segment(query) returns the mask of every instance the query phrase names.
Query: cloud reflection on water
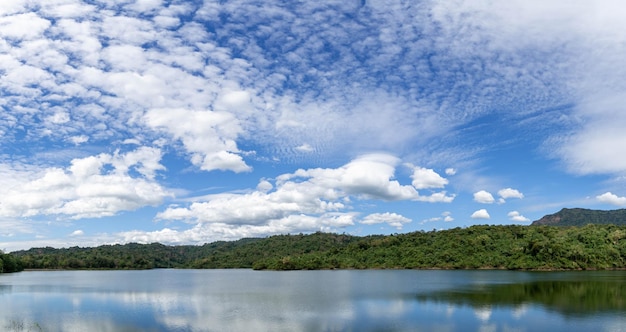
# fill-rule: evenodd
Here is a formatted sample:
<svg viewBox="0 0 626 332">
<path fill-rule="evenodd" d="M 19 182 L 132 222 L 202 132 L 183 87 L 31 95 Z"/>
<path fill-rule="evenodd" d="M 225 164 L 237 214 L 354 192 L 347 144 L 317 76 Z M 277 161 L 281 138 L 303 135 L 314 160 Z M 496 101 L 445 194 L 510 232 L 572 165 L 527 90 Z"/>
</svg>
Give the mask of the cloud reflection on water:
<svg viewBox="0 0 626 332">
<path fill-rule="evenodd" d="M 0 277 L 0 329 L 12 331 L 36 331 L 38 325 L 45 331 L 324 331 L 350 330 L 369 331 L 382 330 L 405 331 L 531 331 L 547 327 L 559 330 L 582 331 L 592 326 L 599 331 L 611 331 L 625 321 L 618 319 L 626 310 L 623 297 L 614 295 L 624 294 L 621 278 L 601 279 L 602 274 L 586 273 L 578 274 L 595 280 L 584 282 L 579 279 L 571 280 L 570 274 L 530 274 L 523 272 L 491 271 L 318 271 L 260 272 L 245 270 L 154 270 L 150 271 L 78 271 L 30 272 Z M 582 296 L 589 299 L 586 305 L 577 304 Z M 577 310 L 586 310 L 586 315 L 577 314 Z M 555 280 L 546 280 L 545 276 L 554 276 Z M 575 311 L 566 305 L 578 306 Z M 619 271 L 611 276 L 625 275 Z"/>
</svg>

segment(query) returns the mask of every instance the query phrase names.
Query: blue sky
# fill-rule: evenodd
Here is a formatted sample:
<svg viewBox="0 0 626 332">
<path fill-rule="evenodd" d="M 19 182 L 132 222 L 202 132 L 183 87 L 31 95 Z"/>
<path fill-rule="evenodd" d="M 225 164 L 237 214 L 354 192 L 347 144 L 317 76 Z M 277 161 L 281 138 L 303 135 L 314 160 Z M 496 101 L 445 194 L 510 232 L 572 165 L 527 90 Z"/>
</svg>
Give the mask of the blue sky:
<svg viewBox="0 0 626 332">
<path fill-rule="evenodd" d="M 62 247 L 134 242 L 193 244 L 277 234 L 324 231 L 363 235 L 465 227 L 477 224 L 523 224 L 566 207 L 613 209 L 626 206 L 626 38 L 626 11 L 619 1 L 376 1 L 285 2 L 281 1 L 50 0 L 42 1 L 13 0 L 0 2 L 0 249 L 7 251 L 45 246 Z"/>
</svg>

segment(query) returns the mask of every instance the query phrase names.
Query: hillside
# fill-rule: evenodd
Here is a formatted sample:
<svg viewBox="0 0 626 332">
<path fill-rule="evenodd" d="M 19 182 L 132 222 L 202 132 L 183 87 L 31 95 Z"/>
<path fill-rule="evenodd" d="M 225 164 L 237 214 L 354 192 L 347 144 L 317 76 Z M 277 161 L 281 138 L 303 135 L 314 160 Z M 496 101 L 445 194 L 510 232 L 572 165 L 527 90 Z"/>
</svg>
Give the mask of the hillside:
<svg viewBox="0 0 626 332">
<path fill-rule="evenodd" d="M 210 243 L 200 246 L 185 245 L 181 246 L 167 246 L 159 243 L 145 244 L 130 243 L 123 245 L 104 245 L 96 247 L 74 247 L 58 249 L 48 247 L 17 251 L 10 253 L 17 258 L 26 269 L 140 269 L 163 268 L 251 268 L 255 262 L 270 258 L 298 255 L 314 252 L 321 253 L 330 250 L 336 250 L 362 238 L 352 236 L 317 232 L 309 235 L 278 235 L 265 238 L 246 238 L 231 242 L 221 241 Z"/>
<path fill-rule="evenodd" d="M 567 207 L 558 212 L 550 215 L 547 215 L 538 220 L 534 221 L 531 225 L 542 225 L 565 226 L 583 226 L 589 224 L 603 224 L 626 225 L 626 209 L 610 210 L 596 210 L 577 208 L 568 209 Z"/>
<path fill-rule="evenodd" d="M 360 237 L 342 234 L 316 233 L 308 235 L 281 235 L 260 239 L 247 239 L 231 242 L 219 242 L 197 246 L 167 246 L 160 244 L 131 244 L 83 248 L 75 247 L 63 249 L 39 248 L 11 253 L 28 269 L 141 269 L 174 267 L 179 268 L 252 268 L 262 270 L 327 269 L 487 269 L 542 270 L 617 269 L 626 269 L 626 226 L 604 225 L 588 225 L 581 227 L 569 227 L 505 225 L 499 226 L 478 225 L 470 227 L 428 232 L 423 231 L 385 236 L 379 235 Z"/>
</svg>

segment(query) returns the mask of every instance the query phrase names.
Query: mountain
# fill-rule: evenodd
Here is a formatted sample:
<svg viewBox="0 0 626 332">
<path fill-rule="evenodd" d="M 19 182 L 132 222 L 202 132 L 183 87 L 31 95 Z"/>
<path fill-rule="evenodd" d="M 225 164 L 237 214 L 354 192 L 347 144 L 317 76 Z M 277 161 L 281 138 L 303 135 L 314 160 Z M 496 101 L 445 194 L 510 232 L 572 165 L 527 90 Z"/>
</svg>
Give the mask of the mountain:
<svg viewBox="0 0 626 332">
<path fill-rule="evenodd" d="M 583 226 L 589 224 L 603 224 L 626 225 L 626 209 L 610 210 L 596 210 L 577 208 L 565 208 L 554 214 L 547 215 L 538 220 L 534 221 L 531 225 L 543 225 L 566 226 Z"/>
</svg>

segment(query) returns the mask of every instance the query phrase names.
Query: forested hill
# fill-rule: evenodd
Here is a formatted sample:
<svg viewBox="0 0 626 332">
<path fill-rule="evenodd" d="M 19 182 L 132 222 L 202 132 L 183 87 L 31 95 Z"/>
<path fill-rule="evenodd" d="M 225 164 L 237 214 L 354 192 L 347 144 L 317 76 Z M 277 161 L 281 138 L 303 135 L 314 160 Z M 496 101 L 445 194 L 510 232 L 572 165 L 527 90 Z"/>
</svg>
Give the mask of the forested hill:
<svg viewBox="0 0 626 332">
<path fill-rule="evenodd" d="M 285 257 L 291 255 L 299 255 L 312 252 L 323 252 L 331 250 L 335 250 L 360 239 L 359 237 L 318 232 L 310 235 L 279 235 L 266 238 L 246 238 L 230 242 L 222 241 L 210 243 L 200 246 L 167 246 L 159 243 L 145 244 L 132 243 L 123 245 L 105 245 L 97 247 L 74 247 L 59 249 L 48 247 L 12 252 L 15 257 L 19 258 L 26 269 L 140 269 L 163 268 L 251 268 L 255 262 L 272 257 Z"/>
<path fill-rule="evenodd" d="M 501 269 L 550 270 L 605 269 L 626 269 L 626 226 L 604 225 L 589 225 L 581 227 L 568 227 L 505 225 L 498 226 L 479 225 L 470 227 L 436 231 L 360 237 L 341 234 L 317 233 L 306 235 L 281 235 L 260 239 L 244 239 L 232 242 L 219 242 L 198 246 L 167 246 L 160 244 L 138 244 L 112 245 L 89 248 L 72 247 L 64 249 L 38 248 L 12 253 L 26 269 L 121 269 L 178 268 L 245 268 L 281 270 L 309 269 Z"/>
<path fill-rule="evenodd" d="M 534 221 L 531 225 L 543 225 L 566 226 L 583 226 L 589 224 L 603 224 L 626 225 L 626 209 L 610 210 L 596 210 L 577 208 L 568 209 L 567 207 L 554 214 L 547 215 L 538 220 Z"/>
</svg>

